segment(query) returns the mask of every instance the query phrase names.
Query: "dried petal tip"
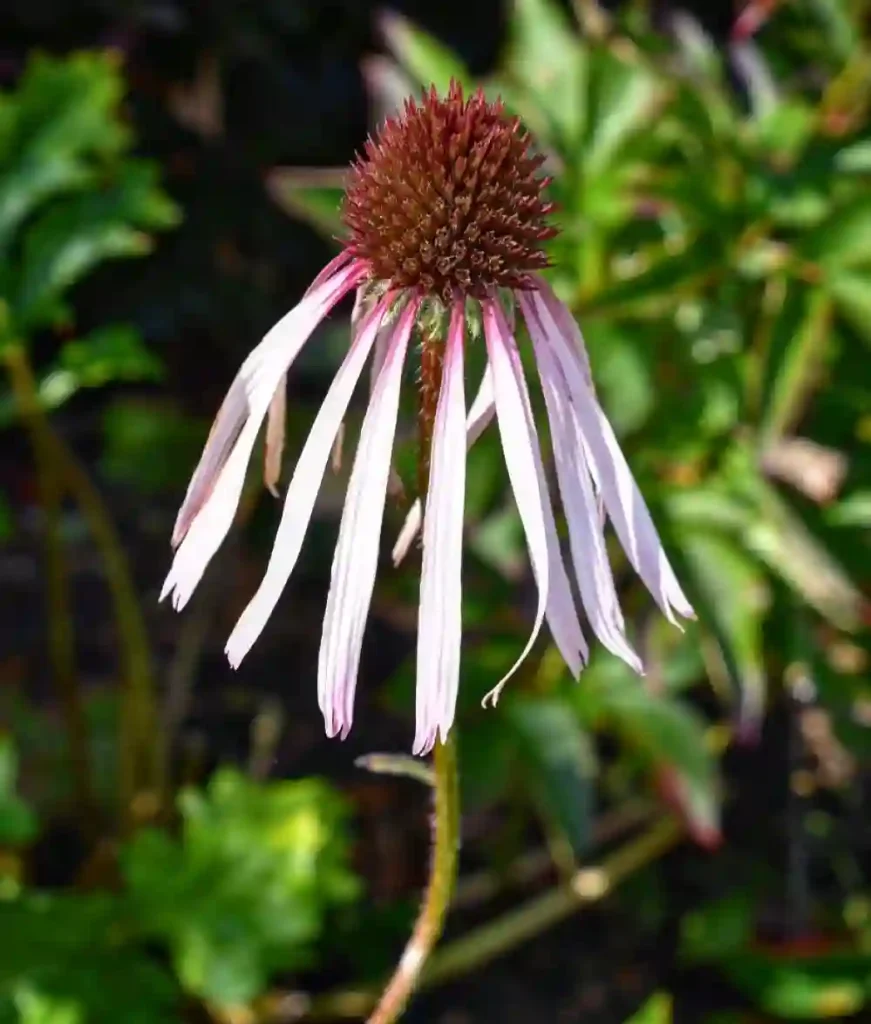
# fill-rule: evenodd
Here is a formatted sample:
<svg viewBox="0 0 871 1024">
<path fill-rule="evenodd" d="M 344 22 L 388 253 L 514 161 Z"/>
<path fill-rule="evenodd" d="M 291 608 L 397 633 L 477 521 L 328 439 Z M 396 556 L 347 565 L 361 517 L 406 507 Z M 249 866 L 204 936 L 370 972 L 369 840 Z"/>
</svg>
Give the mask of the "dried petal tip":
<svg viewBox="0 0 871 1024">
<path fill-rule="evenodd" d="M 525 288 L 530 274 L 548 265 L 540 244 L 557 233 L 543 220 L 553 207 L 542 196 L 549 179 L 536 176 L 544 157 L 530 153 L 531 137 L 521 129 L 518 119 L 506 115 L 501 102 L 489 103 L 481 90 L 465 100 L 461 86 L 453 82 L 446 98 L 438 98 L 434 88 L 418 103 L 407 101 L 402 116 L 386 121 L 352 169 L 342 213 L 350 234 L 348 249 L 354 256 L 369 263 L 376 278 L 398 288 L 418 287 L 449 302 L 457 294 L 481 296 L 494 287 Z"/>
</svg>

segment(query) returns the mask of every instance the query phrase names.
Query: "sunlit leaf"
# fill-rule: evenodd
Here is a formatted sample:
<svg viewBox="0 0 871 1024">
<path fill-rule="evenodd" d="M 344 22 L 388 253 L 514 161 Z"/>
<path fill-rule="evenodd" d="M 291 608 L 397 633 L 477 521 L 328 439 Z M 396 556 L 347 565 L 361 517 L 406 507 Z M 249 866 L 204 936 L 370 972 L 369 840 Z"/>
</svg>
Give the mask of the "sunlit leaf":
<svg viewBox="0 0 871 1024">
<path fill-rule="evenodd" d="M 322 170 L 303 168 L 278 168 L 271 172 L 268 179 L 268 187 L 273 200 L 287 213 L 308 223 L 327 238 L 332 240 L 344 233 L 340 214 L 344 188 L 344 172 L 331 169 Z"/>
<path fill-rule="evenodd" d="M 523 778 L 545 814 L 567 839 L 576 855 L 580 856 L 589 845 L 593 798 L 592 786 L 596 768 L 595 753 L 571 706 L 556 699 L 537 698 L 506 701 L 504 712 L 520 752 Z"/>
<path fill-rule="evenodd" d="M 392 12 L 385 12 L 380 16 L 379 27 L 389 50 L 403 68 L 416 80 L 420 87 L 429 88 L 433 84 L 441 95 L 447 93 L 452 78 L 464 85 L 470 85 L 469 73 L 457 56 L 432 36 L 403 17 Z"/>
<path fill-rule="evenodd" d="M 227 768 L 213 775 L 206 792 L 190 789 L 181 793 L 180 808 L 184 823 L 180 842 L 155 829 L 139 832 L 123 855 L 124 871 L 138 919 L 146 933 L 168 944 L 181 983 L 187 990 L 224 1006 L 246 1003 L 264 990 L 273 971 L 307 964 L 324 927 L 327 910 L 353 900 L 358 887 L 346 864 L 347 846 L 343 830 L 345 811 L 340 798 L 325 784 L 315 780 L 258 784 Z"/>
<path fill-rule="evenodd" d="M 692 599 L 701 617 L 712 629 L 739 700 L 741 723 L 755 732 L 758 728 L 764 709 L 766 681 L 763 647 L 763 624 L 770 597 L 764 571 L 742 549 L 737 538 L 697 531 L 682 533 L 681 546 L 693 575 Z"/>
<path fill-rule="evenodd" d="M 844 1019 L 856 1013 L 866 1005 L 871 994 L 871 966 L 867 955 L 846 953 L 820 957 L 798 957 L 788 954 L 783 957 L 747 951 L 724 959 L 721 965 L 729 978 L 765 1011 L 786 1019 Z"/>
<path fill-rule="evenodd" d="M 762 429 L 768 438 L 781 436 L 795 425 L 813 389 L 819 381 L 830 346 L 831 304 L 828 296 L 820 289 L 813 289 L 791 280 L 786 286 L 786 294 L 775 320 L 767 349 L 762 385 L 761 408 Z"/>
<path fill-rule="evenodd" d="M 533 101 L 550 129 L 545 136 L 545 141 L 554 134 L 567 148 L 577 143 L 586 117 L 585 96 L 588 56 L 576 32 L 572 29 L 566 16 L 553 0 L 515 0 L 509 28 L 510 46 L 507 61 L 510 77 L 514 78 Z"/>
</svg>

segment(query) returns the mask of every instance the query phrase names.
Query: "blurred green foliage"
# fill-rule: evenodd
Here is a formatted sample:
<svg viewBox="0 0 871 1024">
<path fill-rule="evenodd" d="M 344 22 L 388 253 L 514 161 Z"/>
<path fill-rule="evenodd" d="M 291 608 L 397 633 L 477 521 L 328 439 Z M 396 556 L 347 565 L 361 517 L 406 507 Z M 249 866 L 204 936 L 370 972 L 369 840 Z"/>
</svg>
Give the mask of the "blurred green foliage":
<svg viewBox="0 0 871 1024">
<path fill-rule="evenodd" d="M 232 769 L 216 772 L 205 790 L 188 788 L 178 796 L 182 825 L 177 841 L 158 828 L 141 830 L 120 851 L 124 887 L 117 894 L 0 890 L 0 1021 L 105 1022 L 119 1019 L 144 1022 L 181 1020 L 182 989 L 219 1007 L 241 1005 L 263 992 L 274 973 L 310 963 L 331 912 L 354 902 L 359 885 L 348 867 L 347 816 L 343 802 L 327 784 L 314 779 L 258 784 Z M 0 844 L 32 838 L 31 811 L 0 788 Z M 176 979 L 153 953 L 156 945 L 169 951 Z M 6 822 L 18 832 L 6 836 Z"/>
<path fill-rule="evenodd" d="M 723 746 L 757 739 L 769 706 L 813 699 L 831 724 L 830 750 L 852 768 L 832 782 L 821 759 L 814 784 L 845 805 L 869 751 L 871 527 L 871 57 L 862 4 L 843 0 L 781 4 L 761 42 L 732 43 L 728 61 L 690 20 L 676 21 L 672 40 L 653 33 L 637 6 L 610 27 L 589 20 L 583 32 L 555 0 L 515 0 L 503 60 L 481 86 L 521 116 L 547 157 L 562 232 L 552 245 L 551 280 L 583 327 L 599 392 L 700 618 L 682 633 L 661 620 L 616 550 L 614 562 L 627 615 L 649 672 L 643 680 L 599 650 L 575 687 L 551 649 L 522 671 L 496 710 L 481 711 L 480 699 L 516 654 L 526 561 L 521 530 L 506 490 L 498 438 L 486 433 L 470 453 L 463 677 L 460 700 L 463 799 L 468 810 L 509 809 L 481 846 L 506 873 L 534 824 L 561 872 L 571 871 L 599 846 L 602 819 L 641 803 L 643 813 L 676 812 L 690 836 L 711 850 L 722 841 Z M 351 869 L 347 806 L 331 787 L 316 780 L 261 782 L 227 767 L 180 793 L 151 823 L 124 836 L 106 865 L 69 888 L 43 889 L 28 882 L 28 852 L 70 797 L 58 719 L 30 707 L 14 719 L 22 761 L 40 762 L 51 777 L 30 801 L 22 796 L 15 745 L 0 735 L 0 1024 L 76 1024 L 186 1020 L 204 1006 L 220 1020 L 243 1020 L 280 979 L 320 964 L 325 934 L 344 911 L 363 912 L 351 941 L 366 971 L 389 967 L 389 955 L 370 936 L 394 931 L 387 910 L 360 907 L 361 883 Z M 85 388 L 162 379 L 162 362 L 129 324 L 108 324 L 79 336 L 75 329 L 76 287 L 104 261 L 145 255 L 179 214 L 161 187 L 159 167 L 134 155 L 121 64 L 104 54 L 35 57 L 14 89 L 0 96 L 0 346 L 52 342 L 35 384 L 43 412 L 51 411 Z M 734 896 L 700 897 L 680 921 L 682 967 L 715 971 L 755 1007 L 776 1018 L 832 1018 L 858 1012 L 869 1002 L 871 920 L 860 856 L 834 835 L 837 892 L 813 907 L 807 927 L 827 937 L 811 949 L 760 941 L 758 926 L 775 886 L 768 863 Z M 114 394 L 104 410 L 103 473 L 148 498 L 181 486 L 196 458 L 203 431 L 173 401 Z M 390 110 L 429 83 L 477 85 L 457 55 L 399 16 L 384 16 L 380 26 L 389 54 L 367 75 L 377 110 Z M 339 170 L 272 169 L 269 188 L 277 204 L 330 239 L 341 236 Z M 110 817 L 120 742 L 118 701 L 90 698 L 85 709 L 99 815 Z M 405 661 L 379 693 L 386 710 L 409 716 L 414 663 Z M 386 608 L 415 607 L 418 580 L 412 570 L 380 582 Z M 647 874 L 630 908 L 637 921 L 662 918 L 661 891 Z M 630 1020 L 640 1024 L 672 1021 L 672 997 L 657 991 Z M 316 373 L 345 345 L 343 329 L 328 337 L 304 368 Z M 21 402 L 0 394 L 0 427 L 17 423 Z M 308 426 L 304 402 L 291 413 L 288 449 Z M 815 820 L 820 834 L 834 834 L 838 810 L 825 809 Z M 414 450 L 399 453 L 399 471 L 412 480 Z M 0 538 L 14 523 L 0 503 Z"/>
<path fill-rule="evenodd" d="M 329 908 L 352 901 L 358 891 L 357 879 L 348 871 L 344 806 L 330 787 L 313 779 L 261 786 L 228 768 L 213 775 L 206 792 L 184 790 L 179 798 L 183 825 L 178 842 L 157 828 L 140 831 L 121 860 L 134 909 L 144 933 L 168 943 L 180 983 L 189 991 L 219 1005 L 244 1004 L 265 990 L 271 973 L 279 969 L 299 968 L 311 962 L 314 944 L 320 937 Z"/>
</svg>

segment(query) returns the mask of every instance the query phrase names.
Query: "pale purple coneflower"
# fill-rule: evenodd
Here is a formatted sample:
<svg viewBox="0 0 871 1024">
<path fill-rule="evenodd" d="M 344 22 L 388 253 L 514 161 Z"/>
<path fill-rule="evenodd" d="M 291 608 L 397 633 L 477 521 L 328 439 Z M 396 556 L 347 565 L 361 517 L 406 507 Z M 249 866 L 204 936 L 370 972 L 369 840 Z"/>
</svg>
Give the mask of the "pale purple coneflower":
<svg viewBox="0 0 871 1024">
<path fill-rule="evenodd" d="M 351 344 L 311 428 L 291 478 L 266 575 L 226 643 L 229 662 L 237 667 L 262 632 L 297 561 L 321 483 L 357 383 L 371 358 L 371 393 L 348 486 L 334 559 L 319 656 L 318 697 L 329 736 L 349 732 L 364 630 L 374 586 L 386 498 L 394 476 L 392 458 L 404 365 L 411 344 L 420 341 L 424 505 L 414 504 L 392 554 L 398 563 L 422 526 L 415 753 L 428 752 L 453 724 L 460 671 L 465 451 L 496 416 L 508 475 L 527 542 L 539 598 L 531 634 L 517 661 L 487 696 L 493 700 L 530 651 L 545 619 L 570 671 L 577 677 L 589 656 L 557 530 L 514 325 L 519 313 L 531 341 L 550 426 L 558 488 L 567 525 L 572 573 L 590 628 L 605 646 L 639 673 L 643 667 L 627 636 L 603 533 L 606 512 L 631 563 L 669 620 L 693 615 L 664 552 L 648 510 L 594 391 L 583 339 L 571 314 L 537 273 L 548 264 L 541 243 L 556 233 L 544 220 L 552 208 L 542 195 L 549 180 L 538 175 L 542 160 L 517 122 L 479 92 L 467 99 L 456 85 L 444 100 L 433 91 L 384 124 L 351 171 L 343 212 L 350 233 L 342 253 L 325 268 L 305 295 L 248 356 L 225 398 L 179 513 L 173 537 L 177 552 L 163 590 L 178 610 L 186 604 L 233 522 L 256 440 L 266 419 L 265 484 L 274 491 L 282 451 L 286 373 L 312 332 L 340 300 L 356 291 Z M 466 409 L 465 347 L 482 335 L 488 359 L 477 395 Z"/>
</svg>

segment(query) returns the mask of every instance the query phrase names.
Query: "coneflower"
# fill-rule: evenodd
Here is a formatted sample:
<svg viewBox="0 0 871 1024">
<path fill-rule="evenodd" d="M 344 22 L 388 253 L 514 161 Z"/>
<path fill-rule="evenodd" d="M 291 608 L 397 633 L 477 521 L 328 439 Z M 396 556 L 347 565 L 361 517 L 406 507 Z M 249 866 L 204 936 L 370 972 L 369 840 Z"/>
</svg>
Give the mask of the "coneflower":
<svg viewBox="0 0 871 1024">
<path fill-rule="evenodd" d="M 375 580 L 404 368 L 410 346 L 420 351 L 423 504 L 413 507 L 393 554 L 397 562 L 422 525 L 415 752 L 426 753 L 453 724 L 460 673 L 463 523 L 467 448 L 495 416 L 538 590 L 538 605 L 530 638 L 515 663 L 487 696 L 493 700 L 529 652 L 545 619 L 572 674 L 579 675 L 588 654 L 560 545 L 515 331 L 518 314 L 527 327 L 545 400 L 574 579 L 591 629 L 604 645 L 640 673 L 641 663 L 628 640 L 603 535 L 606 512 L 631 563 L 669 620 L 694 615 L 667 560 L 653 522 L 594 391 L 582 336 L 572 316 L 538 273 L 548 265 L 542 245 L 554 235 L 540 156 L 518 122 L 479 91 L 467 99 L 454 84 L 445 99 L 432 90 L 381 127 L 351 171 L 342 213 L 349 233 L 343 251 L 318 276 L 305 296 L 249 354 L 224 401 L 179 513 L 173 537 L 177 551 L 161 596 L 171 594 L 175 608 L 184 607 L 233 522 L 255 442 L 266 419 L 266 485 L 274 490 L 282 448 L 286 373 L 315 328 L 344 296 L 357 291 L 350 348 L 329 389 L 296 464 L 263 582 L 238 621 L 225 648 L 230 663 L 236 668 L 261 634 L 297 561 L 324 473 L 356 385 L 371 358 L 373 382 L 350 479 L 334 557 L 319 657 L 318 696 L 329 736 L 350 731 L 362 641 Z M 467 411 L 464 356 L 482 336 L 488 363 L 476 397 Z"/>
</svg>

